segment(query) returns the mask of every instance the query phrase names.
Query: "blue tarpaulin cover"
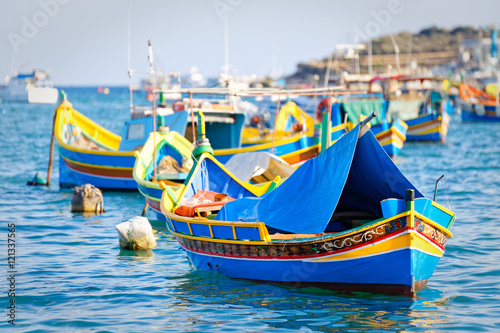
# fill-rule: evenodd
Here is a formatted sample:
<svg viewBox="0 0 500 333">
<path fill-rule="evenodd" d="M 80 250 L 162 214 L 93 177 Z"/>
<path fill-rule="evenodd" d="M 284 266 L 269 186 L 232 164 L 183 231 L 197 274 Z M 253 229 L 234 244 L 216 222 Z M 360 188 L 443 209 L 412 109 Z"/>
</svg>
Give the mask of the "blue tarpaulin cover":
<svg viewBox="0 0 500 333">
<path fill-rule="evenodd" d="M 388 198 L 404 199 L 407 188 L 415 190 L 415 198 L 423 196 L 404 176 L 379 144 L 372 132 L 368 131 L 358 139 L 360 126 L 358 125 L 317 157 L 306 162 L 293 173 L 284 183 L 274 190 L 259 197 L 245 198 L 230 202 L 223 206 L 214 220 L 232 221 L 263 222 L 270 227 L 291 233 L 316 234 L 324 232 L 334 211 L 364 211 L 382 218 L 380 202 Z"/>
</svg>

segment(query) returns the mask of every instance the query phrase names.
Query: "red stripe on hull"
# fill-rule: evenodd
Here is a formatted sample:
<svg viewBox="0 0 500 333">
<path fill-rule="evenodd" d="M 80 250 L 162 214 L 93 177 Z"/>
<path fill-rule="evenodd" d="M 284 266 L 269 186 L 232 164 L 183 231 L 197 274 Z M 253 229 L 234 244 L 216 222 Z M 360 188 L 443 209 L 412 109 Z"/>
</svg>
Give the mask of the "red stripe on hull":
<svg viewBox="0 0 500 333">
<path fill-rule="evenodd" d="M 97 167 L 93 167 L 85 166 L 73 163 L 65 159 L 64 161 L 68 167 L 74 171 L 88 174 L 101 177 L 118 178 L 126 178 L 133 179 L 132 170 L 123 170 L 119 169 L 115 170 L 111 169 L 105 169 Z"/>
</svg>

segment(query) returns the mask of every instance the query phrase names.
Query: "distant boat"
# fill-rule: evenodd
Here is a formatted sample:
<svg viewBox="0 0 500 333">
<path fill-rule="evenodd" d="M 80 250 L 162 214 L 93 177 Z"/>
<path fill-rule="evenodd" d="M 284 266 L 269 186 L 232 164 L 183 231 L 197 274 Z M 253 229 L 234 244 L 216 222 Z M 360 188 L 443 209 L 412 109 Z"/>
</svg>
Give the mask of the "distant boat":
<svg viewBox="0 0 500 333">
<path fill-rule="evenodd" d="M 499 104 L 493 96 L 482 90 L 475 88 L 468 84 L 462 83 L 460 86 L 460 98 L 457 100 L 461 108 L 462 121 L 473 121 L 496 122 L 500 121 L 500 109 Z"/>
<path fill-rule="evenodd" d="M 47 71 L 39 70 L 35 70 L 29 73 L 19 74 L 16 76 L 8 79 L 2 93 L 2 98 L 8 102 L 15 102 L 49 104 L 53 104 L 57 102 L 58 98 L 58 89 L 54 88 L 52 83 L 49 78 L 49 74 Z"/>
<path fill-rule="evenodd" d="M 387 119 L 390 123 L 397 119 L 404 121 L 408 127 L 406 134 L 406 141 L 444 141 L 448 130 L 450 119 L 450 113 L 453 113 L 451 103 L 442 92 L 437 89 L 431 88 L 424 88 L 424 82 L 441 82 L 438 78 L 423 76 L 413 76 L 396 75 L 387 77 L 375 77 L 370 81 L 370 85 L 376 81 L 382 81 L 386 83 L 386 99 L 388 102 L 387 115 Z M 396 88 L 390 87 L 393 82 L 398 86 Z"/>
<path fill-rule="evenodd" d="M 371 123 L 371 129 L 375 136 L 389 156 L 394 156 L 398 155 L 406 139 L 406 125 L 401 119 L 389 124 L 385 119 L 386 104 L 381 94 L 369 94 L 354 92 L 339 92 L 334 95 L 331 111 L 331 142 L 338 140 L 347 130 L 351 129 L 362 119 L 376 110 L 379 114 Z M 265 117 L 251 117 L 251 127 L 244 128 L 243 145 L 249 145 L 271 141 L 274 133 L 276 138 L 290 138 L 312 130 L 319 125 L 310 114 L 315 110 L 309 106 L 314 105 L 314 100 L 310 98 L 308 102 L 300 101 L 302 106 L 298 106 L 299 98 L 285 103 L 281 108 L 276 125 L 276 129 L 272 131 L 272 125 L 267 125 L 265 121 L 260 119 Z M 330 103 L 327 98 L 322 98 L 316 108 L 316 120 L 322 119 L 322 113 L 328 113 L 330 109 Z M 268 103 L 263 109 L 276 108 L 272 103 Z M 310 109 L 309 113 L 302 108 Z M 347 114 L 347 122 L 344 121 Z M 314 135 L 313 131 L 309 135 Z"/>
<path fill-rule="evenodd" d="M 331 141 L 334 142 L 340 138 L 346 131 L 352 129 L 358 123 L 374 111 L 378 111 L 378 115 L 370 122 L 371 130 L 387 154 L 392 157 L 397 156 L 400 152 L 406 140 L 406 135 L 408 126 L 404 121 L 397 119 L 389 123 L 386 119 L 387 105 L 383 98 L 383 95 L 379 93 L 369 93 L 367 94 L 339 95 L 336 99 L 332 106 L 331 123 L 332 121 L 332 136 Z M 323 99 L 322 102 L 329 105 L 328 99 Z"/>
<path fill-rule="evenodd" d="M 306 162 L 277 188 L 260 195 L 243 183 L 206 151 L 195 157 L 195 164 L 184 184 L 172 189 L 162 183 L 161 210 L 167 220 L 167 227 L 186 253 L 194 268 L 198 270 L 217 272 L 233 278 L 288 284 L 294 286 L 314 286 L 342 290 L 362 290 L 412 294 L 420 287 L 426 284 L 444 253 L 447 240 L 452 236 L 450 229 L 455 219 L 454 213 L 422 195 L 403 175 L 384 151 L 371 132 L 362 125 L 358 125 L 317 157 Z"/>
</svg>

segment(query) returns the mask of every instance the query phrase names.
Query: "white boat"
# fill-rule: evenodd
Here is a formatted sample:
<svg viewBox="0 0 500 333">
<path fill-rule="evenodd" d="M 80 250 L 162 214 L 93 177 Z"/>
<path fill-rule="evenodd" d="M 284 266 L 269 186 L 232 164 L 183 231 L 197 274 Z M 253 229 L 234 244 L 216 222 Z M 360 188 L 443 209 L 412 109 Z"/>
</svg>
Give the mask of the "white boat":
<svg viewBox="0 0 500 333">
<path fill-rule="evenodd" d="M 2 93 L 2 99 L 8 102 L 16 102 L 37 103 L 52 104 L 57 102 L 58 98 L 58 89 L 54 88 L 52 83 L 49 79 L 49 75 L 47 71 L 39 70 L 35 70 L 29 73 L 21 73 L 16 76 L 6 80 L 7 81 Z"/>
</svg>

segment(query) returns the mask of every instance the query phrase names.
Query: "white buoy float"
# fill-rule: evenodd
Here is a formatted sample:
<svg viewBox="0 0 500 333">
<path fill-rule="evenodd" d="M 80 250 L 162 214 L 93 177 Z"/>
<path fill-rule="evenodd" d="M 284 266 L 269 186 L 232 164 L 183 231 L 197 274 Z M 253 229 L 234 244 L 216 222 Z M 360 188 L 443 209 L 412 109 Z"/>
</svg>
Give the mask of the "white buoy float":
<svg viewBox="0 0 500 333">
<path fill-rule="evenodd" d="M 141 216 L 137 216 L 125 222 L 118 224 L 116 228 L 118 232 L 119 240 L 120 247 L 124 249 L 131 250 L 145 250 L 152 249 L 156 247 L 156 241 L 153 232 L 152 228 L 147 218 Z"/>
</svg>

